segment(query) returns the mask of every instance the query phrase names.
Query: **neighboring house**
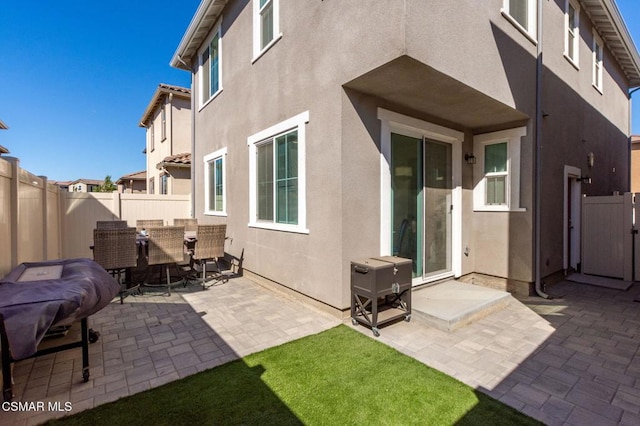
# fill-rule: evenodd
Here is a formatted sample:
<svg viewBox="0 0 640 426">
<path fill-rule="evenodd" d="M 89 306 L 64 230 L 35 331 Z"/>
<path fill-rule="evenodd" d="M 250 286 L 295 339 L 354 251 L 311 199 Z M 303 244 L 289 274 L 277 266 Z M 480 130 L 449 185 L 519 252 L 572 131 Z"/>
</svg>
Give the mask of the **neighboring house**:
<svg viewBox="0 0 640 426">
<path fill-rule="evenodd" d="M 116 185 L 118 185 L 118 192 L 123 193 L 147 193 L 147 174 L 145 170 L 125 175 L 121 177 L 116 181 Z"/>
<path fill-rule="evenodd" d="M 191 151 L 191 90 L 186 88 L 164 84 L 160 84 L 156 90 L 141 119 L 139 126 L 146 128 L 146 156 L 147 192 L 151 194 L 189 194 L 191 190 L 191 178 L 190 163 L 181 162 L 176 166 L 171 159 L 178 155 L 183 156 Z"/>
<path fill-rule="evenodd" d="M 640 85 L 640 56 L 613 0 L 500 1 L 438 0 L 331 2 L 239 1 L 203 0 L 172 58 L 171 65 L 193 73 L 194 119 L 194 212 L 200 222 L 227 223 L 227 253 L 244 259 L 244 270 L 251 275 L 263 277 L 343 311 L 350 306 L 350 261 L 374 256 L 395 254 L 413 259 L 413 281 L 416 286 L 453 278 L 505 288 L 509 291 L 544 294 L 543 283 L 570 269 L 580 269 L 580 196 L 629 191 L 629 89 Z"/>
<path fill-rule="evenodd" d="M 99 180 L 87 179 L 76 179 L 78 180 L 71 181 L 68 185 L 69 192 L 99 192 L 99 188 L 103 185 L 103 181 Z"/>
<path fill-rule="evenodd" d="M 9 150 L 3 146 L 1 144 L 0 146 L 0 155 L 9 153 Z M 0 130 L 7 130 L 8 128 L 5 123 L 0 120 Z"/>
<path fill-rule="evenodd" d="M 632 135 L 630 139 L 631 143 L 631 192 L 638 193 L 640 192 L 640 135 Z"/>
<path fill-rule="evenodd" d="M 70 181 L 52 181 L 51 183 L 57 186 L 63 191 L 69 192 L 69 188 L 71 183 Z"/>
</svg>

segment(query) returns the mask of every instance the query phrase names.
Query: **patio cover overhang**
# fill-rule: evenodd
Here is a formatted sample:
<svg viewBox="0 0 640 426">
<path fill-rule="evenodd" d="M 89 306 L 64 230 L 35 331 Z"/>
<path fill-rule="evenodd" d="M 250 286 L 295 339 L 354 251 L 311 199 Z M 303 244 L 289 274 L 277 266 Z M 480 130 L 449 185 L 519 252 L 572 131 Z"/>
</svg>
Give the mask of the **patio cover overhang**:
<svg viewBox="0 0 640 426">
<path fill-rule="evenodd" d="M 526 114 L 503 103 L 417 60 L 405 55 L 397 58 L 346 83 L 344 87 L 381 99 L 393 105 L 422 113 L 435 118 L 449 127 L 459 130 L 469 129 L 474 133 L 505 129 L 526 124 L 530 117 Z"/>
</svg>

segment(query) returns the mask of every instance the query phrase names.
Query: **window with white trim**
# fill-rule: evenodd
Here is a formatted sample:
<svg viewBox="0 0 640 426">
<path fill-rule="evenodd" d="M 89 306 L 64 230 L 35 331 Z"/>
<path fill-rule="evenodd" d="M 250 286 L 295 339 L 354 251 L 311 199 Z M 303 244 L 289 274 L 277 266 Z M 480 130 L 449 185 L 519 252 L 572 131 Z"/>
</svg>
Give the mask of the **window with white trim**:
<svg viewBox="0 0 640 426">
<path fill-rule="evenodd" d="M 593 36 L 593 50 L 592 54 L 593 66 L 593 85 L 598 91 L 602 92 L 603 88 L 603 44 L 602 40 L 599 36 L 594 29 Z"/>
<path fill-rule="evenodd" d="M 150 152 L 154 151 L 155 147 L 155 143 L 154 126 L 153 121 L 151 121 L 149 127 L 149 140 Z"/>
<path fill-rule="evenodd" d="M 503 0 L 503 6 L 502 13 L 512 22 L 533 39 L 536 39 L 537 30 L 536 26 L 537 22 L 537 0 Z"/>
<path fill-rule="evenodd" d="M 166 138 L 166 103 L 163 103 L 161 111 L 161 141 L 164 141 Z"/>
<path fill-rule="evenodd" d="M 248 138 L 250 157 L 250 217 L 249 226 L 263 228 L 303 233 L 307 233 L 306 224 L 306 184 L 305 161 L 305 145 L 306 123 L 310 120 L 308 111 L 273 126 Z"/>
<path fill-rule="evenodd" d="M 204 48 L 200 51 L 198 56 L 199 60 L 200 105 L 204 106 L 208 101 L 214 97 L 222 90 L 221 77 L 221 24 L 219 23 L 208 42 L 204 46 Z"/>
<path fill-rule="evenodd" d="M 577 69 L 579 62 L 579 23 L 580 5 L 574 0 L 565 0 L 565 48 L 564 55 Z"/>
<path fill-rule="evenodd" d="M 474 211 L 524 211 L 520 207 L 520 154 L 521 138 L 526 136 L 526 127 L 511 129 L 474 136 L 474 154 L 476 161 L 474 168 Z"/>
<path fill-rule="evenodd" d="M 253 42 L 254 60 L 261 56 L 263 52 L 269 49 L 281 36 L 279 28 L 279 0 L 253 0 L 254 37 Z"/>
<path fill-rule="evenodd" d="M 153 177 L 149 179 L 148 188 L 148 194 L 154 194 L 155 192 L 155 180 Z"/>
<path fill-rule="evenodd" d="M 168 193 L 168 183 L 169 177 L 168 173 L 162 173 L 160 176 L 160 194 L 165 195 L 169 194 Z"/>
<path fill-rule="evenodd" d="M 205 179 L 204 185 L 205 191 L 205 214 L 222 216 L 226 215 L 226 165 L 227 147 L 206 155 L 203 159 L 204 163 Z"/>
</svg>

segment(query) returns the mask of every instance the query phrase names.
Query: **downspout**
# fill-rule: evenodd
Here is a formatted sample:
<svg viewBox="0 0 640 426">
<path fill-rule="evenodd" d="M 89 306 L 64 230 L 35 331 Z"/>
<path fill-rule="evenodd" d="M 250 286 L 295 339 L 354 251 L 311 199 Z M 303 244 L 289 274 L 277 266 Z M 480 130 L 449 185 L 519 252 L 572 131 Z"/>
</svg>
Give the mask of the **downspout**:
<svg viewBox="0 0 640 426">
<path fill-rule="evenodd" d="M 534 237 L 535 275 L 535 291 L 537 295 L 549 300 L 551 296 L 545 293 L 542 288 L 541 271 L 541 174 L 542 152 L 541 142 L 542 116 L 542 88 L 543 66 L 543 1 L 537 1 L 537 33 L 538 37 L 537 46 L 536 69 L 536 98 L 535 105 L 536 113 L 535 120 L 534 155 L 535 159 L 534 170 L 535 194 L 534 224 L 535 230 Z"/>
</svg>

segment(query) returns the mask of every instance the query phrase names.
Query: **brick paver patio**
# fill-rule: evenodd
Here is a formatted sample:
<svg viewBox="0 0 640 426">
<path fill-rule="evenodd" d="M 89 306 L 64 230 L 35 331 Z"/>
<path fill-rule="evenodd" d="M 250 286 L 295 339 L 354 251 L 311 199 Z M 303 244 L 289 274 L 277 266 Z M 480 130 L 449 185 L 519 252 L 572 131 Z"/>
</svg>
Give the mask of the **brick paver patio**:
<svg viewBox="0 0 640 426">
<path fill-rule="evenodd" d="M 548 291 L 557 297 L 549 301 L 539 298 L 515 299 L 505 308 L 454 332 L 444 332 L 414 321 L 397 323 L 382 328 L 379 340 L 492 396 L 550 425 L 640 425 L 640 304 L 633 300 L 640 295 L 640 284 L 634 284 L 628 292 L 564 282 Z M 187 293 L 175 293 L 171 296 L 149 295 L 127 298 L 123 306 L 116 301 L 90 319 L 90 326 L 101 333 L 101 339 L 90 347 L 91 378 L 86 384 L 81 381 L 81 351 L 77 349 L 19 362 L 14 367 L 16 401 L 70 402 L 75 412 L 166 383 L 260 350 L 327 329 L 342 321 L 291 298 L 264 288 L 245 278 L 238 278 L 203 292 L 192 286 Z M 52 417 L 61 416 L 66 412 L 10 412 L 1 410 L 0 424 L 36 424 Z M 371 330 L 355 325 L 356 329 L 371 337 Z"/>
</svg>

